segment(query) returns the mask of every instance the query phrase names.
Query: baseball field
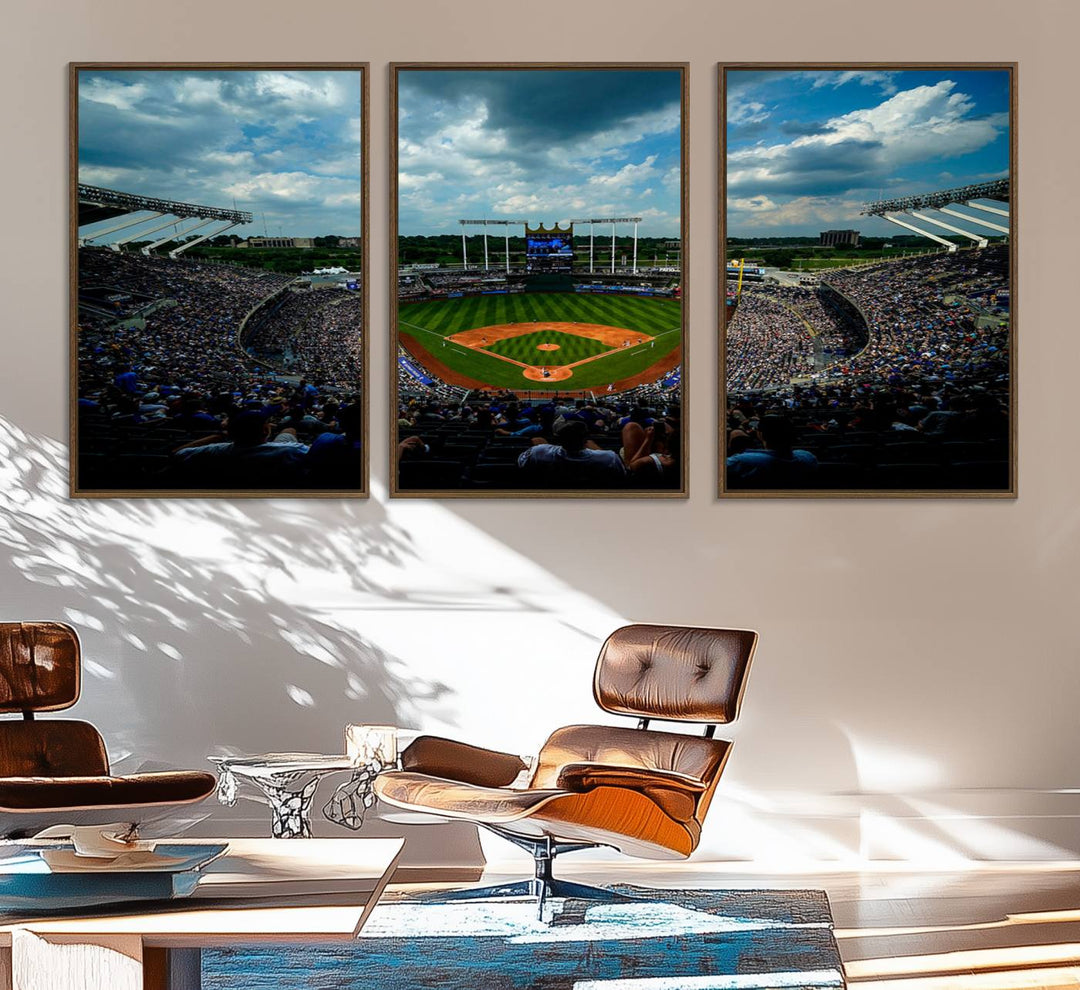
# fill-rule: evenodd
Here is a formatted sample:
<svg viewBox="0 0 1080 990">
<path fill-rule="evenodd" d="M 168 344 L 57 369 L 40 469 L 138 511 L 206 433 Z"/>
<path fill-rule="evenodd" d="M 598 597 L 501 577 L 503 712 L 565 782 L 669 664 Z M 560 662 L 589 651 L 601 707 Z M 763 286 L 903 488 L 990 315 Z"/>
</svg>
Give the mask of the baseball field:
<svg viewBox="0 0 1080 990">
<path fill-rule="evenodd" d="M 623 389 L 656 381 L 681 362 L 681 302 L 674 299 L 576 293 L 525 293 L 512 295 L 484 295 L 401 304 L 398 313 L 400 342 L 425 369 L 448 383 L 471 388 L 495 387 L 522 390 L 542 390 L 546 386 L 561 391 Z"/>
</svg>

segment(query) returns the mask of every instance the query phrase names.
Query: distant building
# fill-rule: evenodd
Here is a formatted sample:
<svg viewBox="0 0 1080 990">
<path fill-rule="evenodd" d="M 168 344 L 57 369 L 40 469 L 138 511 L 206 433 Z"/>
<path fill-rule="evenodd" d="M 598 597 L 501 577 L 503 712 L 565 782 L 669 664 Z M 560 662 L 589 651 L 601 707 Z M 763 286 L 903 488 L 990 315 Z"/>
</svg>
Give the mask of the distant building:
<svg viewBox="0 0 1080 990">
<path fill-rule="evenodd" d="M 340 237 L 338 241 L 338 247 L 347 248 L 361 248 L 361 237 Z"/>
<path fill-rule="evenodd" d="M 314 238 L 294 237 L 249 237 L 244 246 L 251 248 L 295 248 L 310 249 L 314 248 Z"/>
<path fill-rule="evenodd" d="M 820 246 L 830 247 L 834 246 L 855 247 L 859 246 L 860 240 L 860 232 L 857 230 L 830 230 L 820 232 L 819 239 Z"/>
</svg>

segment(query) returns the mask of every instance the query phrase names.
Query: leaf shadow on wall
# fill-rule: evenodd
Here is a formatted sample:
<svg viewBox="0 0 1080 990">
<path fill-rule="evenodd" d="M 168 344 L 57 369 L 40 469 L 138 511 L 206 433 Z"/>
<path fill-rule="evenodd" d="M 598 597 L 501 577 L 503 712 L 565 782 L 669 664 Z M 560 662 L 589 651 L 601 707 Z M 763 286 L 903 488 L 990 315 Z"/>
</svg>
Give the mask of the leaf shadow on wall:
<svg viewBox="0 0 1080 990">
<path fill-rule="evenodd" d="M 402 662 L 350 630 L 338 627 L 303 598 L 302 575 L 314 568 L 330 572 L 356 593 L 400 601 L 402 593 L 374 582 L 365 572 L 374 560 L 398 569 L 416 565 L 420 559 L 406 532 L 390 523 L 378 501 L 288 502 L 205 500 L 68 500 L 65 451 L 58 442 L 34 437 L 0 419 L 0 544 L 7 551 L 0 560 L 4 620 L 58 619 L 75 625 L 84 644 L 83 697 L 73 714 L 99 724 L 115 764 L 127 758 L 200 766 L 208 753 L 303 749 L 341 752 L 343 726 L 350 721 L 406 724 L 417 703 L 450 702 L 448 685 L 411 676 Z"/>
</svg>

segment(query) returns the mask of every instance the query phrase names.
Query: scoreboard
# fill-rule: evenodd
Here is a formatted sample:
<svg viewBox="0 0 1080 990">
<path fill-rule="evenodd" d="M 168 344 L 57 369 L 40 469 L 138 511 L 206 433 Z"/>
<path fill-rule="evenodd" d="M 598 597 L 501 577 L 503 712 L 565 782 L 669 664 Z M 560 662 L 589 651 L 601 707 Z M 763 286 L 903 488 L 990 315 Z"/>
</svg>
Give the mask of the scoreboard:
<svg viewBox="0 0 1080 990">
<path fill-rule="evenodd" d="M 557 222 L 550 228 L 545 228 L 543 224 L 533 228 L 526 226 L 525 230 L 526 248 L 526 271 L 531 272 L 556 272 L 571 273 L 574 258 L 573 243 L 573 223 L 561 228 Z"/>
</svg>

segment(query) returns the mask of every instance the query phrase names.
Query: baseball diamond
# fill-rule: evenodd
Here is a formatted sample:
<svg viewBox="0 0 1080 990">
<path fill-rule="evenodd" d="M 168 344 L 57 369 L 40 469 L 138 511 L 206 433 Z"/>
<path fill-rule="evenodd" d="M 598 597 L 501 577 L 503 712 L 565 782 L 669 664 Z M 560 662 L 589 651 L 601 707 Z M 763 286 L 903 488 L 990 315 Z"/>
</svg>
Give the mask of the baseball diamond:
<svg viewBox="0 0 1080 990">
<path fill-rule="evenodd" d="M 681 304 L 678 300 L 569 293 L 533 293 L 518 295 L 476 296 L 428 301 L 402 305 L 398 320 L 402 343 L 411 355 L 448 383 L 471 387 L 536 388 L 529 383 L 561 383 L 561 389 L 624 389 L 655 381 L 679 364 L 681 356 Z"/>
</svg>

